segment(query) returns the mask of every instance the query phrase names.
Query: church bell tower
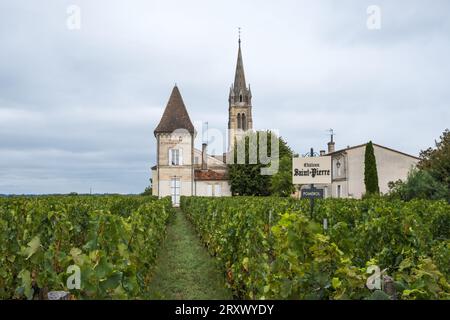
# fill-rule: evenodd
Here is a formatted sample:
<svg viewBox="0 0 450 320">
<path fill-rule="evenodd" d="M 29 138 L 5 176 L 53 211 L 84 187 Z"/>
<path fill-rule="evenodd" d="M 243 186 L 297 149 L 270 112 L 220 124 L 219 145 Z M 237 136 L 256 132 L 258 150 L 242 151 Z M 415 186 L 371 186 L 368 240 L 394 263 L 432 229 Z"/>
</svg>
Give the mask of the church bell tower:
<svg viewBox="0 0 450 320">
<path fill-rule="evenodd" d="M 243 137 L 247 131 L 253 129 L 252 112 L 252 95 L 250 85 L 247 88 L 245 77 L 241 48 L 241 40 L 239 36 L 239 42 L 238 55 L 234 82 L 230 88 L 229 99 L 229 120 L 228 125 L 229 133 L 228 150 L 231 150 L 234 144 L 235 139 L 237 140 Z"/>
</svg>

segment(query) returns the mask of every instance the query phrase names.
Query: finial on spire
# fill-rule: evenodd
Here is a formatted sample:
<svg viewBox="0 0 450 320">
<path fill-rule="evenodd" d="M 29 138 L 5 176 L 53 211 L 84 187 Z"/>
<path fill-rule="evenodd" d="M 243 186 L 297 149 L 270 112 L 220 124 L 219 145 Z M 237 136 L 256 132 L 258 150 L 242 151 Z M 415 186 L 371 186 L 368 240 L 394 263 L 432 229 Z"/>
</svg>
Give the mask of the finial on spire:
<svg viewBox="0 0 450 320">
<path fill-rule="evenodd" d="M 241 27 L 238 27 L 239 41 L 238 39 L 239 45 L 240 47 L 241 41 Z"/>
</svg>

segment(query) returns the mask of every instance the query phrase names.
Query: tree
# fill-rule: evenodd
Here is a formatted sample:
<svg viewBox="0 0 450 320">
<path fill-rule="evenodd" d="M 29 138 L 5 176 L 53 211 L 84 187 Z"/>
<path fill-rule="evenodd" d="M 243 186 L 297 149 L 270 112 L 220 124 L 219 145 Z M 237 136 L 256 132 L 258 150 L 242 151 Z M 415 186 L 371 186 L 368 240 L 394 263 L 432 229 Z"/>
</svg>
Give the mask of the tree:
<svg viewBox="0 0 450 320">
<path fill-rule="evenodd" d="M 144 192 L 140 194 L 144 196 L 149 195 L 151 196 L 152 194 L 152 180 L 150 177 L 150 184 L 149 186 L 145 188 Z"/>
<path fill-rule="evenodd" d="M 413 169 L 408 175 L 407 181 L 398 180 L 397 182 L 390 182 L 389 185 L 390 191 L 388 196 L 392 198 L 398 198 L 405 201 L 409 201 L 416 198 L 419 199 L 429 199 L 434 200 L 445 199 L 450 200 L 450 194 L 445 184 L 435 179 L 428 171 L 424 170 Z"/>
<path fill-rule="evenodd" d="M 292 156 L 285 156 L 280 159 L 279 171 L 271 178 L 270 190 L 273 195 L 281 196 L 286 197 L 290 196 L 295 190 L 292 180 Z"/>
<path fill-rule="evenodd" d="M 431 147 L 426 150 L 420 152 L 420 157 L 421 159 L 418 165 L 419 169 L 428 171 L 437 181 L 442 182 L 450 191 L 450 132 L 448 128 L 442 133 L 444 134 L 440 137 L 440 141 L 435 141 L 435 149 L 431 148 Z"/>
<path fill-rule="evenodd" d="M 373 145 L 371 140 L 370 142 L 366 145 L 365 152 L 365 160 L 364 179 L 366 191 L 367 195 L 379 194 L 379 188 L 377 168 Z"/>
<path fill-rule="evenodd" d="M 233 164 L 229 164 L 229 173 L 231 190 L 234 195 L 242 195 L 267 196 L 272 194 L 283 195 L 289 195 L 293 189 L 291 178 L 291 170 L 292 152 L 285 141 L 280 137 L 269 131 L 260 131 L 256 132 L 249 132 L 240 143 L 245 147 L 245 164 L 238 164 L 238 156 L 236 150 L 238 150 L 238 144 L 235 140 L 234 145 L 231 151 L 234 159 Z M 260 145 L 260 135 L 267 135 L 266 154 L 270 157 L 274 157 L 273 161 L 278 161 L 278 172 L 273 175 L 265 175 L 261 174 L 261 169 L 269 166 L 272 164 L 262 164 L 260 157 L 260 149 L 264 147 Z M 250 158 L 249 151 L 252 143 L 257 143 L 253 146 L 256 152 L 256 164 L 250 164 Z M 278 139 L 279 149 L 272 152 L 271 147 L 271 139 Z"/>
</svg>

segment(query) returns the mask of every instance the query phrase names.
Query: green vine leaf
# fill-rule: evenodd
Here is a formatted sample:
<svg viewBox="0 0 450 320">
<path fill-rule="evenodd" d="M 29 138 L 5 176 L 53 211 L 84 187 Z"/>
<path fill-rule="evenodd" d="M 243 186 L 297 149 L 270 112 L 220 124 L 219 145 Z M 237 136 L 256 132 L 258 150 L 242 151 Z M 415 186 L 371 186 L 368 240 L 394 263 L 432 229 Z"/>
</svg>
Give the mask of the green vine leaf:
<svg viewBox="0 0 450 320">
<path fill-rule="evenodd" d="M 26 248 L 23 250 L 22 254 L 26 256 L 26 260 L 28 260 L 31 256 L 37 252 L 41 245 L 40 238 L 39 236 L 36 236 L 28 243 Z"/>
</svg>

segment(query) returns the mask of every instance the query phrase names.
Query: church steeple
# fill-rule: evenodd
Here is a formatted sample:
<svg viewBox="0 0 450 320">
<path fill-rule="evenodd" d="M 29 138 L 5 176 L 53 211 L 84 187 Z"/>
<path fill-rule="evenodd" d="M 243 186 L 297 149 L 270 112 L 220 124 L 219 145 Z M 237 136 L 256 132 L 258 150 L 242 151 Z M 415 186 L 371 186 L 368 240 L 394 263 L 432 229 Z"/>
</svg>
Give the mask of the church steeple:
<svg viewBox="0 0 450 320">
<path fill-rule="evenodd" d="M 235 96 L 238 96 L 240 92 L 244 92 L 247 90 L 245 76 L 243 63 L 241 47 L 241 41 L 239 38 L 239 45 L 237 62 L 236 66 L 235 77 L 234 86 Z"/>
<path fill-rule="evenodd" d="M 229 140 L 229 150 L 235 138 L 241 137 L 247 131 L 253 129 L 252 114 L 252 94 L 249 86 L 247 87 L 245 76 L 242 54 L 240 34 L 239 33 L 238 50 L 238 54 L 235 72 L 234 82 L 230 88 L 229 101 L 229 124 L 228 126 L 230 131 Z"/>
<path fill-rule="evenodd" d="M 241 40 L 239 36 L 238 56 L 237 59 L 234 82 L 231 87 L 229 99 L 230 105 L 236 103 L 243 103 L 251 105 L 251 98 L 250 87 L 247 87 L 245 76 L 241 46 Z"/>
</svg>

